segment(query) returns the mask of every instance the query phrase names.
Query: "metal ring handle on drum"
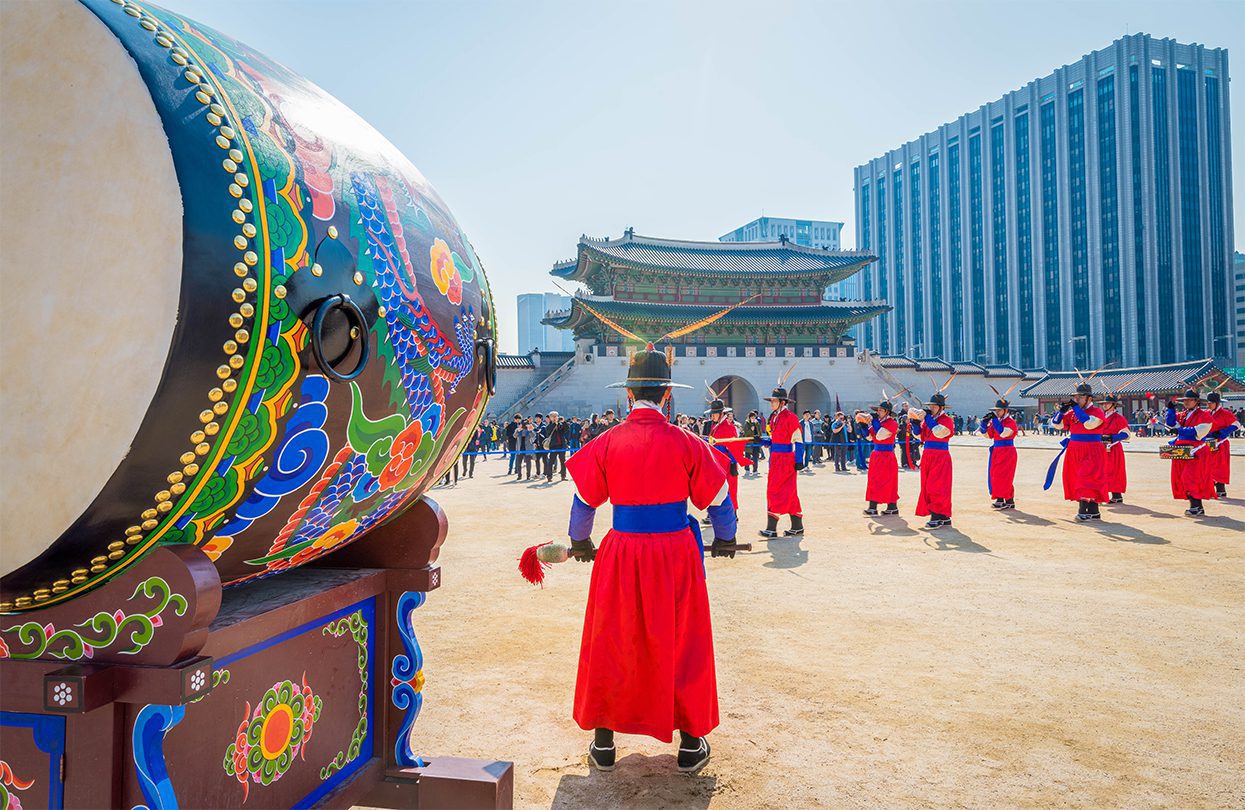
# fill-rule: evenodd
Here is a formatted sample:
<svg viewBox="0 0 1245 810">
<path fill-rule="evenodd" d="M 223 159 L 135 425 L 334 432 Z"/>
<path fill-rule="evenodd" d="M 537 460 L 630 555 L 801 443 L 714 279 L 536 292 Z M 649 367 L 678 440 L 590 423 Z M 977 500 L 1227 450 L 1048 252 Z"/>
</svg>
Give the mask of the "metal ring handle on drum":
<svg viewBox="0 0 1245 810">
<path fill-rule="evenodd" d="M 332 380 L 343 383 L 352 381 L 360 375 L 367 365 L 370 358 L 370 344 L 368 329 L 364 315 L 359 306 L 347 294 L 339 294 L 323 299 L 318 305 L 314 316 L 311 333 L 311 340 L 314 356 L 321 370 Z M 353 328 L 357 328 L 361 345 L 361 355 L 354 369 L 344 374 L 336 370 L 324 355 L 323 342 L 323 328 L 326 315 L 336 307 L 344 310 Z M 343 355 L 349 354 L 349 347 Z"/>
</svg>

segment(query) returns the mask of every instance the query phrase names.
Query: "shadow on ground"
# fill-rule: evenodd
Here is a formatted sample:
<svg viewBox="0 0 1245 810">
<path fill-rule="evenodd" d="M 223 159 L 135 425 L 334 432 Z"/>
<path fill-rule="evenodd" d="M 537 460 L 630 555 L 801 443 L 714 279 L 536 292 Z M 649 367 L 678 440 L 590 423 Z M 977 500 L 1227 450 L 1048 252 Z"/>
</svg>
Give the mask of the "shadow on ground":
<svg viewBox="0 0 1245 810">
<path fill-rule="evenodd" d="M 566 774 L 560 778 L 551 806 L 552 810 L 566 810 L 586 808 L 674 807 L 701 810 L 708 807 L 716 788 L 716 777 L 704 775 L 688 775 L 677 772 L 676 760 L 673 755 L 646 756 L 631 754 L 618 761 L 615 771 L 604 773 L 589 769 L 588 775 Z"/>
<path fill-rule="evenodd" d="M 991 553 L 990 549 L 976 542 L 959 530 L 952 527 L 944 527 L 934 531 L 926 542 L 937 550 L 949 550 L 972 553 Z"/>
<path fill-rule="evenodd" d="M 808 561 L 809 552 L 800 547 L 801 538 L 780 538 L 761 542 L 771 554 L 772 560 L 763 563 L 763 567 L 781 569 L 788 569 L 800 567 Z"/>
</svg>

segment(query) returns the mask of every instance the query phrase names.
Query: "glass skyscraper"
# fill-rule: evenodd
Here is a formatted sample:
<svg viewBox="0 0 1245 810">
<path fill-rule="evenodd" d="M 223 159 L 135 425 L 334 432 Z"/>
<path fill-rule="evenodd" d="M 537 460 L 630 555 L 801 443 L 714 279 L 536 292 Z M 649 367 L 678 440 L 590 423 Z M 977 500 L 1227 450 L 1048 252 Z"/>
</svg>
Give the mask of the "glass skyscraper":
<svg viewBox="0 0 1245 810">
<path fill-rule="evenodd" d="M 880 259 L 862 273 L 862 286 L 875 298 L 885 298 L 894 310 L 859 328 L 861 345 L 884 354 L 938 355 L 950 360 L 1054 369 L 1145 365 L 1232 354 L 1236 343 L 1227 51 L 1139 34 L 1125 37 L 855 169 L 857 244 L 874 250 Z"/>
</svg>

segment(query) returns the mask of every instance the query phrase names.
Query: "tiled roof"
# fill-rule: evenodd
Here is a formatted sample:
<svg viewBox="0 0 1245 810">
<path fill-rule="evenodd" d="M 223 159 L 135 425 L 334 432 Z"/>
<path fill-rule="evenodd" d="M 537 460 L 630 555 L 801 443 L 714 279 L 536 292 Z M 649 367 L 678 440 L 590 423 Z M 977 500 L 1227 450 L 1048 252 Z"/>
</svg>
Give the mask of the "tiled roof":
<svg viewBox="0 0 1245 810">
<path fill-rule="evenodd" d="M 820 305 L 796 306 L 745 306 L 734 309 L 716 323 L 725 324 L 818 323 L 826 322 L 847 326 L 863 322 L 890 309 L 887 305 L 859 304 L 848 302 L 825 302 Z M 667 323 L 680 325 L 692 323 L 721 311 L 722 307 L 642 302 L 623 302 L 604 299 L 590 300 L 589 306 L 609 318 L 629 323 L 637 321 Z M 574 298 L 571 313 L 552 315 L 541 322 L 561 328 L 575 328 L 583 324 L 599 324 L 594 316 L 581 307 L 579 299 Z"/>
<path fill-rule="evenodd" d="M 917 369 L 917 362 L 913 359 L 905 355 L 887 355 L 879 358 L 879 364 L 884 368 L 902 368 Z"/>
<path fill-rule="evenodd" d="M 503 354 L 499 353 L 496 358 L 498 369 L 535 369 L 534 361 L 530 355 L 519 355 Z"/>
<path fill-rule="evenodd" d="M 1023 378 L 1026 376 L 1024 371 L 1009 364 L 994 364 L 985 366 L 987 376 L 994 377 L 1008 377 Z"/>
<path fill-rule="evenodd" d="M 1132 368 L 1114 369 L 1098 372 L 1090 381 L 1096 392 L 1112 391 L 1124 395 L 1139 396 L 1149 392 L 1161 395 L 1182 390 L 1201 381 L 1214 374 L 1223 375 L 1211 358 L 1180 363 Z M 1021 390 L 1025 396 L 1053 398 L 1071 396 L 1082 377 L 1076 371 L 1066 372 L 1050 372 L 1037 382 Z M 1245 390 L 1245 386 L 1231 381 L 1224 390 Z M 1083 372 L 1087 378 L 1090 373 Z"/>
<path fill-rule="evenodd" d="M 584 236 L 579 240 L 577 258 L 555 263 L 550 274 L 562 278 L 582 281 L 591 263 L 604 263 L 648 269 L 677 274 L 690 273 L 726 274 L 732 276 L 755 277 L 832 275 L 831 283 L 849 277 L 877 258 L 867 251 L 835 251 L 796 245 L 790 242 L 756 242 L 738 243 L 704 242 L 663 239 L 628 234 L 618 239 L 595 239 Z"/>
<path fill-rule="evenodd" d="M 925 358 L 919 358 L 916 362 L 918 371 L 929 372 L 950 372 L 954 369 L 951 364 L 940 358 L 927 357 Z"/>
<path fill-rule="evenodd" d="M 986 374 L 985 367 L 976 363 L 967 361 L 951 361 L 951 367 L 956 374 Z"/>
</svg>

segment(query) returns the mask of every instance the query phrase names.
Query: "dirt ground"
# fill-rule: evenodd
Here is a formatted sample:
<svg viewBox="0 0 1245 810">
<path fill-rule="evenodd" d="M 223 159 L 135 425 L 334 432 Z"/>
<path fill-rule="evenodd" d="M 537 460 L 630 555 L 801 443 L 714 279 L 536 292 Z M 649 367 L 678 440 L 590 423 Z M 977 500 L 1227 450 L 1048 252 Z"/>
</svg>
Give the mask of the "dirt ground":
<svg viewBox="0 0 1245 810">
<path fill-rule="evenodd" d="M 449 515 L 451 531 L 440 558 L 445 583 L 417 613 L 417 633 L 425 655 L 425 703 L 415 731 L 420 752 L 514 760 L 516 807 L 1019 807 L 1040 806 L 1245 807 L 1245 499 L 1209 503 L 1207 519 L 1187 519 L 1168 489 L 1168 463 L 1158 459 L 1154 440 L 1137 440 L 1130 455 L 1128 505 L 1106 508 L 1102 523 L 1078 525 L 1057 489 L 1040 490 L 1052 449 L 1022 448 L 1016 512 L 991 511 L 984 485 L 985 450 L 962 441 L 955 445 L 955 528 L 930 535 L 913 515 L 919 476 L 901 473 L 901 518 L 863 518 L 864 474 L 835 474 L 829 465 L 799 479 L 808 535 L 766 544 L 754 535 L 764 520 L 764 479 L 742 479 L 740 540 L 752 539 L 755 552 L 708 562 L 722 721 L 710 738 L 714 759 L 693 778 L 675 772 L 674 747 L 641 737 L 619 736 L 619 768 L 605 775 L 587 769 L 588 737 L 570 718 L 578 645 L 590 566 L 571 562 L 554 568 L 543 591 L 519 579 L 515 558 L 526 545 L 564 537 L 572 484 L 516 483 L 496 458 L 477 465 L 475 478 L 431 493 Z M 1245 496 L 1245 459 L 1236 458 L 1237 493 Z M 597 519 L 598 541 L 609 521 L 605 509 Z"/>
</svg>

